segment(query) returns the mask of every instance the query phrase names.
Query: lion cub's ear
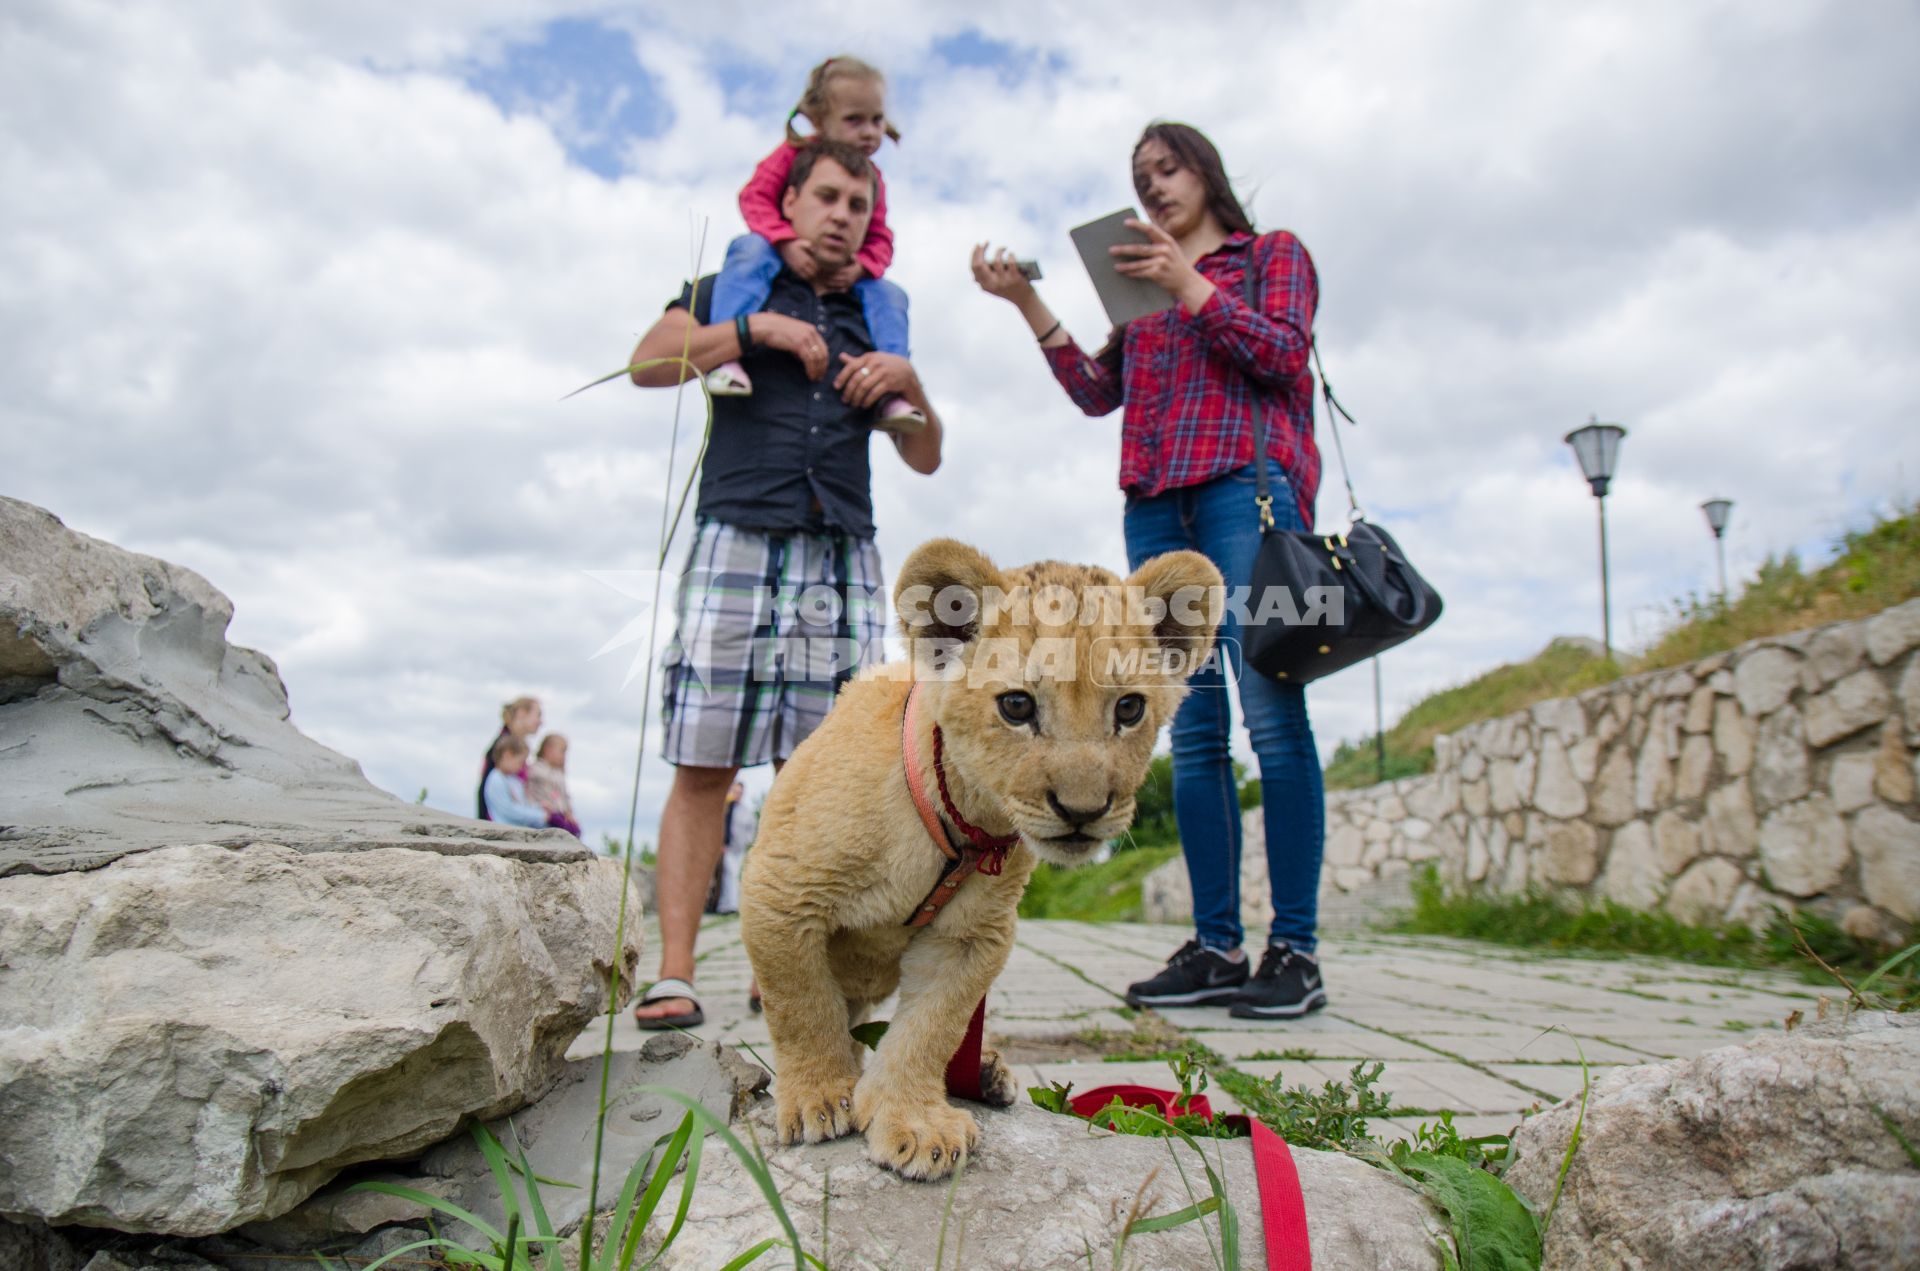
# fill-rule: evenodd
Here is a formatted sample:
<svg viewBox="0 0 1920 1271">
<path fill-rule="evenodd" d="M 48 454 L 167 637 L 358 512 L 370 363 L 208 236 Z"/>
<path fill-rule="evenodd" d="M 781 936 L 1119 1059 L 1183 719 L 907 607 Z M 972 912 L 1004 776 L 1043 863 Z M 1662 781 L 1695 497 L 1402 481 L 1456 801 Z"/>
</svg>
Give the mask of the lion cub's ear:
<svg viewBox="0 0 1920 1271">
<path fill-rule="evenodd" d="M 1143 599 L 1153 620 L 1153 637 L 1164 647 L 1177 647 L 1191 656 L 1190 665 L 1197 667 L 1212 649 L 1218 627 L 1225 613 L 1226 596 L 1222 575 L 1208 558 L 1195 551 L 1176 551 L 1149 559 L 1130 577 L 1126 585 L 1128 594 Z"/>
<path fill-rule="evenodd" d="M 922 544 L 908 557 L 897 577 L 893 601 L 902 633 L 911 642 L 931 640 L 969 642 L 977 636 L 987 589 L 1000 583 L 1000 573 L 992 561 L 976 549 L 952 539 L 933 539 Z"/>
</svg>

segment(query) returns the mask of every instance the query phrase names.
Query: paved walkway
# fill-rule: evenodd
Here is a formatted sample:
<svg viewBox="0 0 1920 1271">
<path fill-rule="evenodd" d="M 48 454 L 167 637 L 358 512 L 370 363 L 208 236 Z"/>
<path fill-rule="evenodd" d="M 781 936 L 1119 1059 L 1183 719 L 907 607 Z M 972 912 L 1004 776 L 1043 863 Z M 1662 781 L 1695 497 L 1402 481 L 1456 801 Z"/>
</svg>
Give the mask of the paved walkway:
<svg viewBox="0 0 1920 1271">
<path fill-rule="evenodd" d="M 1022 920 L 1016 951 L 989 998 L 989 1033 L 1030 1085 L 1070 1081 L 1076 1088 L 1135 1081 L 1171 1089 L 1174 1084 L 1165 1062 L 1104 1058 L 1165 1048 L 1186 1034 L 1246 1074 L 1316 1087 L 1365 1059 L 1385 1063 L 1381 1082 L 1400 1114 L 1375 1132 L 1403 1134 L 1445 1108 L 1465 1135 L 1508 1131 L 1528 1112 L 1579 1092 L 1581 1052 L 1593 1070 L 1702 1053 L 1758 1029 L 1775 1028 L 1796 1008 L 1811 1017 L 1818 989 L 1789 975 L 1713 968 L 1645 958 L 1571 958 L 1456 940 L 1352 933 L 1323 941 L 1321 953 L 1330 1006 L 1293 1023 L 1235 1020 L 1219 1007 L 1132 1012 L 1120 998 L 1126 984 L 1154 972 L 1185 935 L 1177 927 Z M 702 928 L 698 980 L 709 1021 L 696 1033 L 758 1051 L 764 1064 L 773 1059 L 763 1019 L 747 1008 L 748 965 L 734 919 L 722 917 Z M 637 1048 L 647 1036 L 626 1017 L 615 1021 L 615 1049 Z M 604 1016 L 576 1041 L 572 1055 L 597 1054 L 606 1033 Z M 1216 1108 L 1232 1109 L 1233 1100 L 1211 1089 Z"/>
</svg>

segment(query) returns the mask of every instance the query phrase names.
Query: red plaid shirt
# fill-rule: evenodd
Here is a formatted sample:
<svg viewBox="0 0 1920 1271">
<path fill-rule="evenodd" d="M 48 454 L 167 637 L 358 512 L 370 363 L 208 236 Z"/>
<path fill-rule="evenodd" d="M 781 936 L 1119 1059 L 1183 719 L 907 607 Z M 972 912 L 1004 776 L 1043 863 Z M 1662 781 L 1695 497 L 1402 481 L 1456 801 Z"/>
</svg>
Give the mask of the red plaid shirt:
<svg viewBox="0 0 1920 1271">
<path fill-rule="evenodd" d="M 1189 315 L 1180 304 L 1128 324 L 1121 375 L 1115 376 L 1073 342 L 1043 351 L 1054 374 L 1075 403 L 1089 416 L 1105 415 L 1124 404 L 1119 485 L 1128 492 L 1143 497 L 1202 483 L 1253 462 L 1254 393 L 1263 395 L 1268 458 L 1285 472 L 1298 499 L 1303 523 L 1311 529 L 1321 466 L 1313 434 L 1313 378 L 1309 369 L 1312 321 L 1317 305 L 1317 275 L 1307 251 L 1291 233 L 1279 231 L 1258 238 L 1237 232 L 1195 265 L 1217 288 L 1198 313 Z M 1255 288 L 1259 313 L 1244 303 L 1243 280 L 1250 257 L 1262 270 Z"/>
</svg>

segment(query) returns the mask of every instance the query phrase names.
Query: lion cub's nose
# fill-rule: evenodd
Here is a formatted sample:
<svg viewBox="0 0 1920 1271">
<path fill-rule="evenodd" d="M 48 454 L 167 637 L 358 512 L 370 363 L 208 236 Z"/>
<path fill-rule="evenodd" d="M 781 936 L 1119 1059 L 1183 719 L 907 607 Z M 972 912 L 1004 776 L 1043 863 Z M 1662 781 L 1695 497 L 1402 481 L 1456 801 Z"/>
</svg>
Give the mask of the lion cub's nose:
<svg viewBox="0 0 1920 1271">
<path fill-rule="evenodd" d="M 1069 807 L 1061 802 L 1056 793 L 1050 790 L 1047 795 L 1048 802 L 1052 810 L 1063 820 L 1076 829 L 1101 817 L 1111 808 L 1113 800 L 1111 791 L 1101 807 L 1090 809 L 1079 809 Z"/>
</svg>

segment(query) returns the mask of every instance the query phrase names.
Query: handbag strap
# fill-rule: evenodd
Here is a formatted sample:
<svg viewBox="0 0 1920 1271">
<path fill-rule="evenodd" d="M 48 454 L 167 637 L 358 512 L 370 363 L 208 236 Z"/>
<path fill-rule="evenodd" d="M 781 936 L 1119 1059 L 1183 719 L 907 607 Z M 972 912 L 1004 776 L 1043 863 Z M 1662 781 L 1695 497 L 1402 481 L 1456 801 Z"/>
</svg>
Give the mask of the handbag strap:
<svg viewBox="0 0 1920 1271">
<path fill-rule="evenodd" d="M 1365 519 L 1351 481 L 1337 420 L 1344 417 L 1350 425 L 1357 426 L 1357 421 L 1335 397 L 1325 373 L 1315 337 L 1309 333 L 1309 349 L 1328 410 L 1329 426 L 1350 508 L 1349 524 Z M 1262 534 L 1274 527 L 1269 477 L 1262 391 L 1257 383 L 1249 386 L 1252 395 L 1256 469 L 1256 502 L 1260 509 Z M 1243 273 L 1243 297 L 1247 307 L 1256 313 L 1261 313 L 1257 291 L 1257 281 L 1263 274 L 1260 264 L 1259 238 L 1248 248 L 1248 261 Z"/>
</svg>

